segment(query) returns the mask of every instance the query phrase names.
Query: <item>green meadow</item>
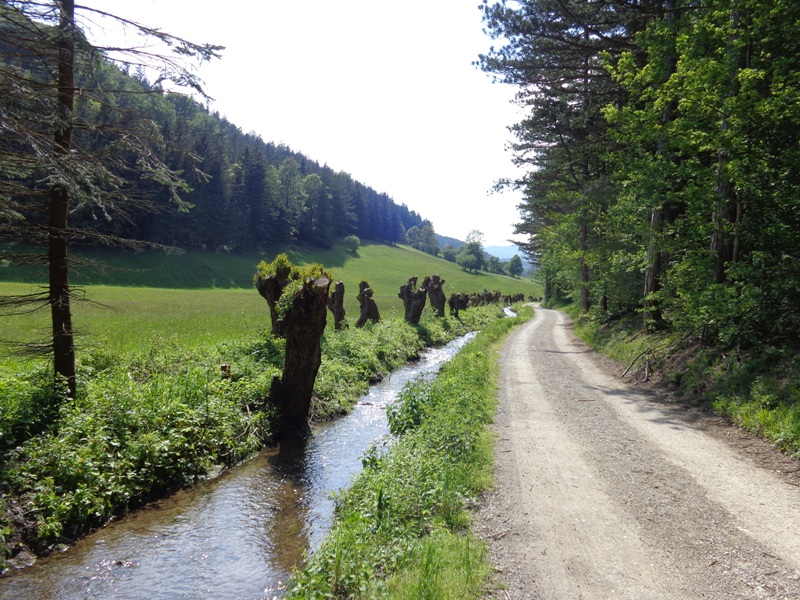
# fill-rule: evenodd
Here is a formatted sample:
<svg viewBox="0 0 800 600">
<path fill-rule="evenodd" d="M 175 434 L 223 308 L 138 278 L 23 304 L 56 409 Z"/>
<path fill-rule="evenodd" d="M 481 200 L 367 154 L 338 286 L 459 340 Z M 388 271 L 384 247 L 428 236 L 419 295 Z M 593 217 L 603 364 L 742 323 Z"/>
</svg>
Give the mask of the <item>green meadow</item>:
<svg viewBox="0 0 800 600">
<path fill-rule="evenodd" d="M 249 335 L 269 324 L 268 306 L 255 290 L 253 278 L 259 260 L 272 261 L 276 254 L 244 256 L 197 252 L 170 254 L 162 252 L 95 251 L 80 251 L 81 262 L 71 278 L 76 294 L 73 323 L 80 336 L 78 342 L 84 348 L 101 347 L 121 355 L 163 340 L 186 346 L 223 342 Z M 542 288 L 532 281 L 485 273 L 467 273 L 454 264 L 407 247 L 366 244 L 354 256 L 340 249 L 303 251 L 288 250 L 289 259 L 296 264 L 322 263 L 335 279 L 345 282 L 345 306 L 349 320 L 355 321 L 359 309 L 355 293 L 361 280 L 369 281 L 382 318 L 402 317 L 403 304 L 396 294 L 410 276 L 422 277 L 436 273 L 446 280 L 445 293 L 499 290 L 504 294 L 521 293 L 538 296 Z M 44 341 L 49 336 L 49 312 L 44 308 L 31 314 L 0 317 L 0 340 L 18 342 Z M 30 294 L 44 290 L 45 273 L 41 270 L 0 268 L 0 295 Z M 0 371 L 16 362 L 8 346 L 0 362 Z"/>
</svg>

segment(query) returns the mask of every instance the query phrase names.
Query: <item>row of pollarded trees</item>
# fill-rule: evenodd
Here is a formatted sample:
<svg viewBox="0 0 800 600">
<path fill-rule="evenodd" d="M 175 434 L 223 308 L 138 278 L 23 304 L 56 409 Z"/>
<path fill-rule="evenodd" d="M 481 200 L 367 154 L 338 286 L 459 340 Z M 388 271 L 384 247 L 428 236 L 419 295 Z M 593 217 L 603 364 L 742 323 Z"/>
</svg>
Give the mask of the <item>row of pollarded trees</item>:
<svg viewBox="0 0 800 600">
<path fill-rule="evenodd" d="M 260 262 L 255 279 L 256 288 L 269 304 L 273 334 L 286 339 L 285 361 L 282 377 L 273 379 L 269 394 L 278 411 L 278 439 L 306 437 L 310 434 L 309 417 L 315 380 L 321 363 L 321 339 L 326 325 L 327 309 L 332 312 L 337 331 L 345 327 L 344 282 L 337 282 L 331 292 L 331 278 L 322 265 L 316 263 L 306 267 L 293 265 L 285 254 L 279 254 L 272 263 Z M 490 303 L 520 301 L 524 299 L 524 295 L 503 296 L 498 292 L 486 292 L 482 294 L 454 294 L 446 301 L 443 287 L 446 281 L 438 275 L 424 277 L 422 284 L 417 288 L 418 277 L 413 277 L 400 287 L 399 296 L 403 301 L 405 309 L 405 321 L 417 326 L 428 298 L 436 315 L 442 319 L 445 315 L 445 305 L 449 302 L 451 313 L 457 317 L 459 309 Z M 378 322 L 380 317 L 371 289 L 366 281 L 361 281 L 358 296 L 361 310 L 356 326 L 360 327 L 369 321 Z"/>
<path fill-rule="evenodd" d="M 344 282 L 337 282 L 331 292 L 331 278 L 322 265 L 315 263 L 306 267 L 293 265 L 285 254 L 279 254 L 272 263 L 261 262 L 258 266 L 255 281 L 257 290 L 269 304 L 273 335 L 286 339 L 285 358 L 282 376 L 273 378 L 268 398 L 278 408 L 278 439 L 304 438 L 310 434 L 309 419 L 314 384 L 321 362 L 321 341 L 326 325 L 328 308 L 333 314 L 337 331 L 344 326 Z M 362 281 L 359 287 L 360 317 L 355 326 L 361 327 L 368 321 L 378 321 L 380 317 L 371 289 L 366 281 Z"/>
</svg>

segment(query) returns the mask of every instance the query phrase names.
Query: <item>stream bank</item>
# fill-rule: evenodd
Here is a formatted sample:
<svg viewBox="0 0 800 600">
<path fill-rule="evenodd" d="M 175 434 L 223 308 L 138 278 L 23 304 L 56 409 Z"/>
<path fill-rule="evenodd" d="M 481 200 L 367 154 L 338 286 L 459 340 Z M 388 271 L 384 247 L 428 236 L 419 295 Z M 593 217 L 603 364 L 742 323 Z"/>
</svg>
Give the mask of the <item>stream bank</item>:
<svg viewBox="0 0 800 600">
<path fill-rule="evenodd" d="M 386 409 L 406 382 L 426 373 L 432 373 L 459 351 L 469 336 L 424 353 L 419 362 L 401 367 L 363 396 L 352 413 L 337 420 L 316 425 L 313 437 L 306 443 L 262 451 L 257 457 L 219 476 L 153 504 L 88 536 L 66 551 L 40 560 L 35 566 L 0 580 L 0 598 L 114 598 L 187 597 L 251 598 L 271 597 L 277 594 L 306 553 L 314 553 L 326 535 L 335 503 L 330 494 L 347 486 L 362 467 L 361 456 L 377 439 L 387 434 Z M 164 589 L 164 581 L 169 581 L 169 590 Z"/>
</svg>

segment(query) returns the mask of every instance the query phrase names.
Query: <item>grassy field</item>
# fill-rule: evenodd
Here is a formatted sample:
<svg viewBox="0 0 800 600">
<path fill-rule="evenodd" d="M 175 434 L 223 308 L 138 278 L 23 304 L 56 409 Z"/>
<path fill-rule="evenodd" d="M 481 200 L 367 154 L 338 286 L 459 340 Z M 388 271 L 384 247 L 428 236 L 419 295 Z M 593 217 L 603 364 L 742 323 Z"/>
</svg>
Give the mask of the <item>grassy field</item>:
<svg viewBox="0 0 800 600">
<path fill-rule="evenodd" d="M 81 335 L 78 342 L 84 347 L 100 347 L 122 354 L 162 341 L 188 346 L 237 339 L 269 324 L 268 306 L 253 288 L 252 278 L 260 257 L 191 253 L 171 256 L 160 252 L 141 253 L 95 252 L 86 256 L 106 263 L 105 272 L 80 266 L 71 280 L 85 300 L 74 304 L 74 326 Z M 328 251 L 287 252 L 295 264 L 319 262 L 331 271 L 335 279 L 344 281 L 346 287 L 345 304 L 349 321 L 357 319 L 358 307 L 355 292 L 363 278 L 375 289 L 375 298 L 383 318 L 402 316 L 402 302 L 397 296 L 398 288 L 410 277 L 439 273 L 446 281 L 445 292 L 476 292 L 485 289 L 539 296 L 541 287 L 531 281 L 484 273 L 467 273 L 454 264 L 409 248 L 372 244 L 363 246 L 356 257 L 336 249 Z M 19 342 L 43 341 L 49 336 L 49 312 L 45 309 L 32 314 L 0 318 L 0 340 Z M 43 290 L 43 274 L 32 269 L 24 271 L 0 267 L 0 295 L 27 294 Z M 15 368 L 16 361 L 6 351 L 0 359 L 0 369 Z"/>
<path fill-rule="evenodd" d="M 234 289 L 188 290 L 100 286 L 86 286 L 85 291 L 86 300 L 74 303 L 73 322 L 79 334 L 78 345 L 84 348 L 102 348 L 120 356 L 161 342 L 171 342 L 181 346 L 191 347 L 241 338 L 268 324 L 269 316 L 267 304 L 254 290 Z M 44 309 L 31 314 L 3 317 L 0 323 L 0 338 L 4 341 L 33 342 L 46 340 L 49 332 L 49 312 Z M 37 288 L 27 284 L 0 283 L 0 295 L 29 293 Z M 0 372 L 4 364 L 19 362 L 10 354 L 14 347 L 9 345 L 0 360 Z"/>
<path fill-rule="evenodd" d="M 369 281 L 377 295 L 395 298 L 400 285 L 413 275 L 421 277 L 437 273 L 448 281 L 446 288 L 448 293 L 458 291 L 465 292 L 500 289 L 503 293 L 525 292 L 536 287 L 529 281 L 486 273 L 467 273 L 455 264 L 408 247 L 365 243 L 354 256 L 337 247 L 330 250 L 310 249 L 278 250 L 264 254 L 240 255 L 195 251 L 178 254 L 169 254 L 159 251 L 139 252 L 99 249 L 75 250 L 74 254 L 84 261 L 73 268 L 71 279 L 73 285 L 101 285 L 181 289 L 211 289 L 252 288 L 256 266 L 261 260 L 272 261 L 278 252 L 285 252 L 293 263 L 303 266 L 315 261 L 325 266 L 335 278 L 343 280 L 349 290 L 355 290 L 361 278 Z M 0 260 L 0 281 L 39 284 L 47 279 L 44 269 L 3 267 Z"/>
</svg>

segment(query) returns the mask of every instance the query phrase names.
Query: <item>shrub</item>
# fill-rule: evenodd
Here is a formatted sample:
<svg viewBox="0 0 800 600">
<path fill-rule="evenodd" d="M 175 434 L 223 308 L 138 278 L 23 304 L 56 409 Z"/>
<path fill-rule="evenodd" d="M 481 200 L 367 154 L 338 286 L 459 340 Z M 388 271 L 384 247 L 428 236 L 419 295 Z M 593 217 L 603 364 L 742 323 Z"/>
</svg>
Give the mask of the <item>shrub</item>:
<svg viewBox="0 0 800 600">
<path fill-rule="evenodd" d="M 344 250 L 352 254 L 356 254 L 360 247 L 360 240 L 357 236 L 353 235 L 349 235 L 342 239 L 341 244 Z"/>
</svg>

